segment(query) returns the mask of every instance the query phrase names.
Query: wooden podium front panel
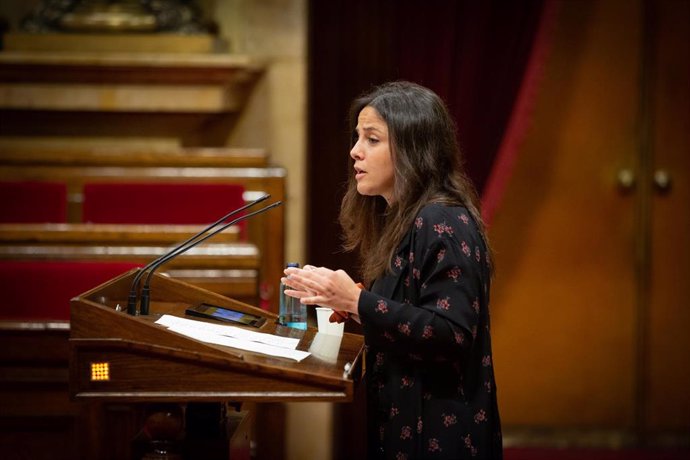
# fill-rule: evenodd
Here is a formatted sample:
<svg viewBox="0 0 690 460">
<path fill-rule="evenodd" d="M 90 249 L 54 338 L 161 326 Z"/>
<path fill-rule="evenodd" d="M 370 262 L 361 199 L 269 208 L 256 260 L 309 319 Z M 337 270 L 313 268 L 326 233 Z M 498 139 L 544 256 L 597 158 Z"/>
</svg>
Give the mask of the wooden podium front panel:
<svg viewBox="0 0 690 460">
<path fill-rule="evenodd" d="M 117 340 L 76 340 L 72 342 L 76 359 L 72 373 L 77 375 L 78 384 L 72 387 L 73 396 L 80 398 L 118 399 L 130 401 L 251 401 L 274 402 L 293 400 L 326 401 L 346 401 L 352 398 L 352 382 L 344 379 L 330 381 L 322 375 L 291 372 L 280 367 L 299 367 L 301 362 L 285 366 L 284 359 L 274 358 L 275 368 L 235 358 L 225 360 L 200 353 L 186 353 L 163 347 L 156 347 Z M 109 381 L 94 381 L 90 379 L 92 364 L 108 363 L 109 371 Z"/>
<path fill-rule="evenodd" d="M 185 309 L 202 301 L 265 317 L 267 321 L 258 331 L 277 335 L 299 337 L 298 350 L 308 351 L 318 332 L 313 328 L 303 331 L 276 325 L 276 315 L 179 281 L 156 275 L 151 287 L 151 314 L 146 316 L 131 316 L 122 311 L 117 311 L 116 306 L 124 307 L 135 270 L 72 300 L 70 363 L 70 392 L 75 399 L 87 399 L 135 401 L 258 401 L 265 402 L 288 401 L 351 401 L 361 372 L 363 337 L 355 334 L 344 334 L 337 355 L 331 360 L 321 359 L 313 354 L 299 362 L 201 342 L 173 332 L 154 322 L 164 314 L 184 317 Z M 96 381 L 91 379 L 91 363 L 108 363 L 110 380 Z M 349 371 L 343 372 L 347 364 Z"/>
</svg>

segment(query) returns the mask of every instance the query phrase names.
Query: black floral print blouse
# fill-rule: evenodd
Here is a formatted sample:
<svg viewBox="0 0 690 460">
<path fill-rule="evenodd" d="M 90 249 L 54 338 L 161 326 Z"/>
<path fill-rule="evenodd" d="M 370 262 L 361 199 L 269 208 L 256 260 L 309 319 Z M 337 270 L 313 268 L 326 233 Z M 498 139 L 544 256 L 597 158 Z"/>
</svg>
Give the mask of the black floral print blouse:
<svg viewBox="0 0 690 460">
<path fill-rule="evenodd" d="M 362 291 L 358 307 L 365 337 L 368 420 L 368 452 L 370 458 L 411 459 L 502 459 L 502 445 L 489 330 L 489 310 L 490 272 L 487 249 L 474 221 L 464 207 L 429 204 L 422 209 L 392 262 L 393 273 L 378 279 L 368 291 Z"/>
</svg>

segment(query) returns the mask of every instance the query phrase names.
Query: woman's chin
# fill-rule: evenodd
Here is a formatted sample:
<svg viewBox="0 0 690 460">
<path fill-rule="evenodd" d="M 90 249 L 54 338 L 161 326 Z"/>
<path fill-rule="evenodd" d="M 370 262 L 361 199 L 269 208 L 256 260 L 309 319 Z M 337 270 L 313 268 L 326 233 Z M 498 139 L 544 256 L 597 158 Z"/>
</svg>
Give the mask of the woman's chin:
<svg viewBox="0 0 690 460">
<path fill-rule="evenodd" d="M 367 187 L 360 184 L 359 183 L 357 187 L 357 191 L 360 195 L 367 196 L 371 196 L 373 195 L 369 189 Z"/>
</svg>

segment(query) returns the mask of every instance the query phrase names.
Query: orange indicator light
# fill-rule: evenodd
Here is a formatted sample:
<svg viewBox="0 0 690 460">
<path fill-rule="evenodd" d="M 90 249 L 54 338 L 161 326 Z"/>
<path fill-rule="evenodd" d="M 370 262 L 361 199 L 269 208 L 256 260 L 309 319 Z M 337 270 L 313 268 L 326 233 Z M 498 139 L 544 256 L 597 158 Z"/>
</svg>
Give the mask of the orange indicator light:
<svg viewBox="0 0 690 460">
<path fill-rule="evenodd" d="M 91 362 L 91 381 L 109 381 L 110 379 L 109 362 L 103 362 L 95 363 Z"/>
</svg>

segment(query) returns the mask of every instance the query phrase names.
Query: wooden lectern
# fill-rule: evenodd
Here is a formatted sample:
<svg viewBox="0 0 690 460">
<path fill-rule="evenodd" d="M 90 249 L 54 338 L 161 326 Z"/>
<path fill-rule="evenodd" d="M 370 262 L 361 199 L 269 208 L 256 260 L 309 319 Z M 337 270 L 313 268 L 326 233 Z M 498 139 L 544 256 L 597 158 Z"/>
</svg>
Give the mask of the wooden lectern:
<svg viewBox="0 0 690 460">
<path fill-rule="evenodd" d="M 84 402 L 91 419 L 86 427 L 98 427 L 109 434 L 89 433 L 90 439 L 82 439 L 89 454 L 102 458 L 117 458 L 116 451 L 126 458 L 137 457 L 135 437 L 145 435 L 155 444 L 157 435 L 177 444 L 182 432 L 190 432 L 183 417 L 189 406 L 198 403 L 223 403 L 228 414 L 227 406 L 237 409 L 231 424 L 238 433 L 226 433 L 230 451 L 243 440 L 248 440 L 247 428 L 254 403 L 301 401 L 352 402 L 362 374 L 363 336 L 346 333 L 339 342 L 339 348 L 327 356 L 315 352 L 300 362 L 201 342 L 171 331 L 154 322 L 164 314 L 185 317 L 185 308 L 204 302 L 266 317 L 266 323 L 255 331 L 300 338 L 297 349 L 308 351 L 319 334 L 314 327 L 305 331 L 284 327 L 276 323 L 277 315 L 156 273 L 151 284 L 151 313 L 143 317 L 126 314 L 126 304 L 132 281 L 139 268 L 117 277 L 71 300 L 70 371 L 70 395 L 76 402 Z M 193 453 L 166 452 L 167 447 L 146 453 L 143 458 L 195 458 Z M 113 431 L 123 434 L 121 439 L 110 439 Z M 239 448 L 236 456 L 244 457 L 246 452 Z"/>
</svg>

